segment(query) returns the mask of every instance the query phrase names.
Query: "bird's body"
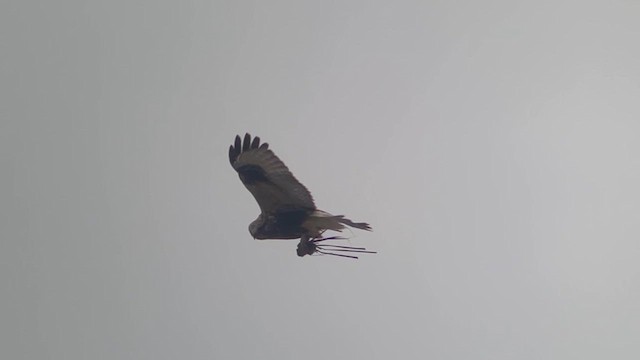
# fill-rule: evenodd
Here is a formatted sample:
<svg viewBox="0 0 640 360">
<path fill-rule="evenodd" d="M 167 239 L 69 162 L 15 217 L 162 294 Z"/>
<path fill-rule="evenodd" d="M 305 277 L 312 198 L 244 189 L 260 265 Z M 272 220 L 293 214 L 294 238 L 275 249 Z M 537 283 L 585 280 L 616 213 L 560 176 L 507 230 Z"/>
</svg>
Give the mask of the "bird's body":
<svg viewBox="0 0 640 360">
<path fill-rule="evenodd" d="M 262 213 L 249 226 L 250 233 L 256 239 L 301 239 L 301 245 L 309 243 L 320 238 L 326 230 L 342 231 L 346 226 L 367 230 L 372 230 L 367 223 L 355 223 L 341 215 L 333 215 L 317 209 L 310 193 L 291 173 L 281 160 L 269 149 L 267 143 L 260 143 L 260 137 L 251 138 L 250 134 L 245 134 L 244 139 L 237 135 L 234 144 L 229 147 L 229 159 L 232 166 L 238 173 L 241 180 L 245 186 L 252 194 L 258 203 Z M 312 245 L 313 251 L 322 252 Z"/>
<path fill-rule="evenodd" d="M 258 218 L 250 224 L 249 231 L 255 239 L 296 239 L 301 237 L 306 231 L 304 227 L 305 220 L 309 217 L 312 211 L 304 209 L 283 209 L 271 214 L 260 214 Z"/>
</svg>

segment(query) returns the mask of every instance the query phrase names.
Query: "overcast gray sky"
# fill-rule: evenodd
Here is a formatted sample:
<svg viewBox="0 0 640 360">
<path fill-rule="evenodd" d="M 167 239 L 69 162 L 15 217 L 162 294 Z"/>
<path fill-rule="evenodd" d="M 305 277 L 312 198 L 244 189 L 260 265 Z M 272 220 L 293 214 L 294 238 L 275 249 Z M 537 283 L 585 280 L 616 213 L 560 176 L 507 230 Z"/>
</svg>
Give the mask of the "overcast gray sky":
<svg viewBox="0 0 640 360">
<path fill-rule="evenodd" d="M 0 27 L 2 41 L 0 235 L 0 359 L 640 359 L 640 231 L 640 142 L 640 3 L 633 1 L 180 1 L 61 1 L 13 1 L 2 5 Z M 294 241 L 254 241 L 246 228 L 260 210 L 228 163 L 227 150 L 236 133 L 260 135 L 314 195 L 319 208 L 373 224 L 374 233 L 354 230 L 350 244 L 380 251 L 355 261 L 330 256 L 297 258 Z"/>
</svg>

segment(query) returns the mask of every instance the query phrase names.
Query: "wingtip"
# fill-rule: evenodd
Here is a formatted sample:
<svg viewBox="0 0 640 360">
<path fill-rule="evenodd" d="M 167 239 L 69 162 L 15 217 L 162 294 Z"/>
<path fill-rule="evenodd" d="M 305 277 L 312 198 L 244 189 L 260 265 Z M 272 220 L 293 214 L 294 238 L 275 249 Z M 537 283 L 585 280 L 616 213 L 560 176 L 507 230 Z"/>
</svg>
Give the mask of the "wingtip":
<svg viewBox="0 0 640 360">
<path fill-rule="evenodd" d="M 248 151 L 252 149 L 257 149 L 264 150 L 268 149 L 268 143 L 261 143 L 261 140 L 259 136 L 257 136 L 252 139 L 251 135 L 247 132 L 242 138 L 241 135 L 236 135 L 234 142 L 229 149 L 229 159 L 232 166 L 242 152 Z"/>
<path fill-rule="evenodd" d="M 232 166 L 235 163 L 239 156 L 241 151 L 239 147 L 234 147 L 232 144 L 229 148 L 229 160 Z"/>
<path fill-rule="evenodd" d="M 251 135 L 248 133 L 246 133 L 244 137 L 243 143 L 242 146 L 242 151 L 247 151 L 250 149 L 251 141 Z"/>
<path fill-rule="evenodd" d="M 251 149 L 258 149 L 260 144 L 260 137 L 256 135 L 251 143 Z"/>
</svg>

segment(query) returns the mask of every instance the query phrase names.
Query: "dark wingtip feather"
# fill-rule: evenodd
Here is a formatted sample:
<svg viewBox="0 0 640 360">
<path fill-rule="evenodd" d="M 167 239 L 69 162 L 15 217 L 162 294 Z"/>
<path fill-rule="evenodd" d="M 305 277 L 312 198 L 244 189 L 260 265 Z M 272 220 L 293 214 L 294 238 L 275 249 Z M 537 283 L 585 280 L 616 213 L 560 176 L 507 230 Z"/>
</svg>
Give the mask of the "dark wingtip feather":
<svg viewBox="0 0 640 360">
<path fill-rule="evenodd" d="M 245 152 L 249 150 L 250 149 L 251 141 L 251 135 L 248 133 L 246 133 L 244 137 L 244 138 L 242 146 L 242 151 Z"/>
<path fill-rule="evenodd" d="M 229 151 L 229 160 L 232 166 L 240 154 L 241 150 L 241 138 L 237 135 L 235 139 L 234 144 L 230 146 Z"/>
<path fill-rule="evenodd" d="M 239 135 L 236 135 L 234 143 L 234 146 L 236 150 L 236 152 L 240 153 L 241 147 L 241 139 Z"/>
<path fill-rule="evenodd" d="M 251 149 L 255 149 L 259 148 L 260 142 L 260 137 L 256 136 L 251 143 Z"/>
<path fill-rule="evenodd" d="M 229 160 L 232 166 L 242 152 L 248 151 L 252 149 L 259 149 L 264 150 L 268 149 L 268 143 L 260 143 L 260 137 L 256 136 L 252 141 L 250 133 L 245 133 L 243 139 L 240 135 L 236 135 L 234 142 L 234 144 L 230 146 L 229 151 Z"/>
<path fill-rule="evenodd" d="M 230 145 L 229 150 L 229 159 L 231 166 L 234 163 L 238 155 L 237 155 L 234 147 L 232 146 L 234 145 Z"/>
</svg>

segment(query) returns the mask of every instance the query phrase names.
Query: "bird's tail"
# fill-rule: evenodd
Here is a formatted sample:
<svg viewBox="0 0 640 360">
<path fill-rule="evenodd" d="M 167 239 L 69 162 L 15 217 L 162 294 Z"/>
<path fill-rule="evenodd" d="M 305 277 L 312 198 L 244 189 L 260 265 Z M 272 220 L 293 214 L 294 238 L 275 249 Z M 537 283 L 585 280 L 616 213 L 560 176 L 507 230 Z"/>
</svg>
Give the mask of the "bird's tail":
<svg viewBox="0 0 640 360">
<path fill-rule="evenodd" d="M 371 231 L 371 227 L 368 223 L 360 222 L 354 222 L 351 220 L 346 218 L 342 215 L 333 215 L 320 210 L 315 210 L 304 223 L 302 226 L 309 230 L 311 234 L 318 236 L 327 230 L 342 231 L 346 225 L 351 227 L 369 231 Z"/>
</svg>

